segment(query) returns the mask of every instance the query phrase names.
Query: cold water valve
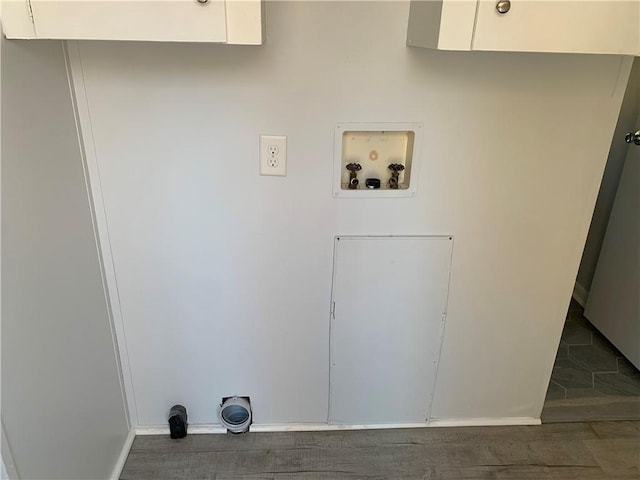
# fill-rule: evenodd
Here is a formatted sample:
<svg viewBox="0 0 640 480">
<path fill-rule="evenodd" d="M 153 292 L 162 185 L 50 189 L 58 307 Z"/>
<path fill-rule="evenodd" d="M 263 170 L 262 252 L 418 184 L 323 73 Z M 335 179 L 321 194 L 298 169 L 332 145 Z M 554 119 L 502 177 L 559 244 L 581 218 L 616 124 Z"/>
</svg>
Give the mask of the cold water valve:
<svg viewBox="0 0 640 480">
<path fill-rule="evenodd" d="M 392 163 L 387 167 L 392 171 L 391 177 L 389 180 L 389 189 L 398 189 L 398 185 L 399 173 L 405 169 L 404 165 L 396 163 Z"/>
</svg>

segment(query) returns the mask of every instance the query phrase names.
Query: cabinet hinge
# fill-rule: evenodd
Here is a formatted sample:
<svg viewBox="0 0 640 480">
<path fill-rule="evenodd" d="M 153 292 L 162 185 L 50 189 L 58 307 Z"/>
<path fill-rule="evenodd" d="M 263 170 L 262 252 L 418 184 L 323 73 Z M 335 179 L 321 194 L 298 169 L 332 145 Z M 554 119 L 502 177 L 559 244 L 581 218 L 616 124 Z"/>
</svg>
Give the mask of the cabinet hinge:
<svg viewBox="0 0 640 480">
<path fill-rule="evenodd" d="M 31 0 L 26 0 L 29 14 L 30 19 L 31 23 L 34 23 L 34 19 L 32 7 Z"/>
</svg>

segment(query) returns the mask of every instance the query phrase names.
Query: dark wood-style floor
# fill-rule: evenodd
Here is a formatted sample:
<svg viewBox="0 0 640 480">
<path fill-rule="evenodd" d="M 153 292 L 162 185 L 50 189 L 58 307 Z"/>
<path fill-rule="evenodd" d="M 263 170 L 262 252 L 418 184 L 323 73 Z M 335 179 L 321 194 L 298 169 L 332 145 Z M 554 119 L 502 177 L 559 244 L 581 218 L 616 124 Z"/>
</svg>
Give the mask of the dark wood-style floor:
<svg viewBox="0 0 640 480">
<path fill-rule="evenodd" d="M 635 421 L 548 424 L 538 426 L 437 428 L 279 433 L 252 433 L 237 435 L 192 435 L 180 440 L 172 440 L 165 436 L 141 436 L 136 438 L 121 476 L 122 480 L 145 479 L 212 479 L 440 479 L 462 480 L 481 479 L 519 479 L 606 480 L 640 479 L 640 422 Z"/>
</svg>

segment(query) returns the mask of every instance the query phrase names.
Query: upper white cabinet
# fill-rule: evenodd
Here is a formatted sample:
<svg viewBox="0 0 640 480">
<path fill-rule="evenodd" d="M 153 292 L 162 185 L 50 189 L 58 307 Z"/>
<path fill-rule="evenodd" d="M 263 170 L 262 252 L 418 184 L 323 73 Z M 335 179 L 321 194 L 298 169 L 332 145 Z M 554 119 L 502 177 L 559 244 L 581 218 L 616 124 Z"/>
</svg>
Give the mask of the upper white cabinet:
<svg viewBox="0 0 640 480">
<path fill-rule="evenodd" d="M 408 45 L 449 50 L 472 50 L 495 51 L 581 53 L 640 55 L 640 0 L 595 1 L 587 0 L 444 0 L 433 1 L 412 0 L 410 11 L 407 41 Z"/>
<path fill-rule="evenodd" d="M 200 42 L 258 45 L 262 43 L 262 2 L 257 0 L 38 0 L 2 0 L 0 14 L 5 35 L 9 38 L 66 39 L 91 40 L 122 40 Z"/>
</svg>

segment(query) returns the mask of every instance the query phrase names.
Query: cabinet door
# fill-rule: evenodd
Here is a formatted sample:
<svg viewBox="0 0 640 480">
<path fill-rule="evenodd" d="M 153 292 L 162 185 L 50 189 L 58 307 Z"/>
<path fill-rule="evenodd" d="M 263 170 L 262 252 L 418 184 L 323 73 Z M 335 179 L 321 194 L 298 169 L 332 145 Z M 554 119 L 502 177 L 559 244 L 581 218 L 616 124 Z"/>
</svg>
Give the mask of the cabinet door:
<svg viewBox="0 0 640 480">
<path fill-rule="evenodd" d="M 472 45 L 472 50 L 589 53 L 602 53 L 640 55 L 640 0 L 603 1 L 579 0 L 511 0 L 509 12 L 501 14 L 496 11 L 497 0 L 479 0 L 476 22 L 476 28 Z"/>
<path fill-rule="evenodd" d="M 205 4 L 194 0 L 172 0 L 162 1 L 138 0 L 31 0 L 34 24 L 37 38 L 66 39 L 125 40 L 206 42 L 218 42 L 223 43 L 227 41 L 225 10 L 225 0 L 208 0 Z"/>
<path fill-rule="evenodd" d="M 333 293 L 333 312 L 331 324 L 331 365 L 329 422 L 335 424 L 381 424 L 425 422 L 428 418 L 435 381 L 446 308 L 452 245 L 453 241 L 448 237 L 340 237 L 336 242 Z"/>
</svg>

